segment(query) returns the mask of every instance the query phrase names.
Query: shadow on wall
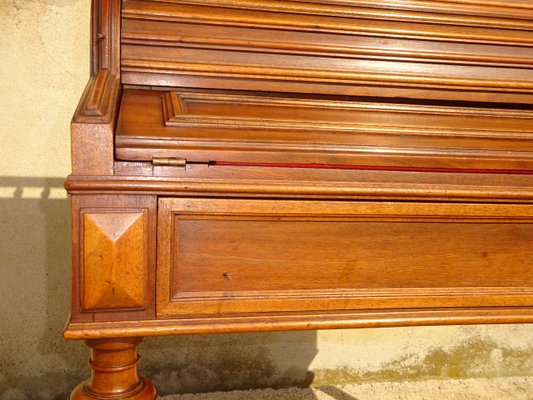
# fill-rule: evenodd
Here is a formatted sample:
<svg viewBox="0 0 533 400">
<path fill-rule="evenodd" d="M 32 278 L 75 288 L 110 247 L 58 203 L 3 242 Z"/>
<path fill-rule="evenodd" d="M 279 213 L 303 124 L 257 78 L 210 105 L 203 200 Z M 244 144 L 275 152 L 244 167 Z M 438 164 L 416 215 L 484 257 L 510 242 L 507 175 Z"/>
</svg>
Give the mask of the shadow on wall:
<svg viewBox="0 0 533 400">
<path fill-rule="evenodd" d="M 2 297 L 0 312 L 2 319 L 0 326 L 0 399 L 53 399 L 60 393 L 65 393 L 73 381 L 81 379 L 86 357 L 75 344 L 67 343 L 62 339 L 61 332 L 68 314 L 69 306 L 70 269 L 69 264 L 70 254 L 69 233 L 70 229 L 69 204 L 62 189 L 63 180 L 59 178 L 34 178 L 0 177 L 0 264 L 1 271 L 0 290 Z"/>
<path fill-rule="evenodd" d="M 0 177 L 0 292 L 2 296 L 0 303 L 0 338 L 0 400 L 48 399 L 65 399 L 69 391 L 83 379 L 88 377 L 89 370 L 87 366 L 88 350 L 82 343 L 69 342 L 62 339 L 62 330 L 68 317 L 70 297 L 70 206 L 64 192 L 62 178 L 18 177 Z M 273 387 L 278 388 L 293 386 L 307 387 L 313 380 L 313 374 L 307 370 L 316 353 L 316 331 L 302 332 L 217 335 L 201 335 L 147 339 L 140 351 L 143 359 L 141 372 L 155 382 L 162 394 Z"/>
</svg>

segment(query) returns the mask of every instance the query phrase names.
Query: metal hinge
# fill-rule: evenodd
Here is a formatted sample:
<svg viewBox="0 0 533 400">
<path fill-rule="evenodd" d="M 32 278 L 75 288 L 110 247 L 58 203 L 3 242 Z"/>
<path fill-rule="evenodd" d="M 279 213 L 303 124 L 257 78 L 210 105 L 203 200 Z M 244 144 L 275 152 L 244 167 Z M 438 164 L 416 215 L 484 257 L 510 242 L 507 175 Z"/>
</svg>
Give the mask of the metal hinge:
<svg viewBox="0 0 533 400">
<path fill-rule="evenodd" d="M 187 160 L 182 158 L 164 158 L 154 157 L 153 159 L 152 157 L 152 162 L 153 166 L 167 166 L 180 167 L 185 168 L 187 163 Z"/>
</svg>

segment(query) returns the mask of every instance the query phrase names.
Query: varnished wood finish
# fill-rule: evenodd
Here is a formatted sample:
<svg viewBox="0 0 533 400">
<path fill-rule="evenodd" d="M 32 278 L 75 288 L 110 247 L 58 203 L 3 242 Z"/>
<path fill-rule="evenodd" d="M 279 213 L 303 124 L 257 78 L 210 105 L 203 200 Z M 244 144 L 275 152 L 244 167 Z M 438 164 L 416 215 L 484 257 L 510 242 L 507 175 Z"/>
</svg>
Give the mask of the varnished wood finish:
<svg viewBox="0 0 533 400">
<path fill-rule="evenodd" d="M 116 105 L 120 88 L 120 83 L 118 77 L 109 73 L 108 70 L 102 70 L 96 75 L 92 77 L 90 81 L 83 99 L 78 106 L 78 110 L 74 118 L 74 122 L 99 123 L 103 124 L 110 123 L 113 116 L 113 109 Z"/>
<path fill-rule="evenodd" d="M 84 212 L 83 217 L 83 263 L 81 267 L 83 287 L 82 306 L 85 311 L 120 309 L 143 309 L 146 303 L 147 257 L 147 245 L 148 239 L 145 227 L 147 218 L 146 212 Z"/>
<path fill-rule="evenodd" d="M 504 3 L 482 7 L 445 5 L 441 2 L 428 1 L 387 3 L 382 1 L 351 2 L 287 1 L 147 1 L 125 0 L 123 8 L 122 63 L 123 82 L 130 84 L 304 92 L 359 95 L 375 95 L 378 86 L 381 96 L 487 101 L 503 101 L 530 102 L 533 85 L 530 48 L 533 44 L 533 14 L 528 6 L 517 2 L 504 9 Z M 436 4 L 440 5 L 440 10 L 431 9 Z"/>
<path fill-rule="evenodd" d="M 121 319 L 149 318 L 155 315 L 155 300 L 151 294 L 155 289 L 155 270 L 156 250 L 153 238 L 156 234 L 156 197 L 144 195 L 131 196 L 117 195 L 73 196 L 73 291 L 71 320 L 76 321 L 105 321 Z"/>
<path fill-rule="evenodd" d="M 138 376 L 137 369 L 139 358 L 136 348 L 143 338 L 123 338 L 121 339 L 87 340 L 87 344 L 91 349 L 91 356 L 89 364 L 92 371 L 91 378 L 77 387 L 70 396 L 71 400 L 107 399 L 112 400 L 120 400 L 124 399 L 135 400 L 155 400 L 157 396 L 157 389 L 147 380 Z"/>
<path fill-rule="evenodd" d="M 531 203 L 533 199 L 533 175 L 486 174 L 376 171 L 330 169 L 249 167 L 243 166 L 236 167 L 193 164 L 182 167 L 155 167 L 150 163 L 127 163 L 116 162 L 116 176 L 97 179 L 90 177 L 70 177 L 65 184 L 71 193 L 82 194 L 109 193 L 150 193 L 164 196 L 241 197 L 269 198 L 274 197 L 307 199 L 394 200 L 491 202 L 512 202 Z"/>
<path fill-rule="evenodd" d="M 391 203 L 367 203 L 239 200 L 161 199 L 159 206 L 157 306 L 158 315 L 219 316 L 237 313 L 272 313 L 360 309 L 452 307 L 533 306 L 533 250 L 523 244 L 533 242 L 533 210 L 528 206 Z"/>
<path fill-rule="evenodd" d="M 332 164 L 518 170 L 533 170 L 533 110 L 486 109 L 482 108 L 375 103 L 261 96 L 201 93 L 126 91 L 123 96 L 116 137 L 116 156 L 123 160 L 150 160 L 154 157 L 178 157 L 193 162 L 225 161 L 267 163 L 328 163 Z"/>
<path fill-rule="evenodd" d="M 238 128 L 251 130 L 255 128 L 278 130 L 289 130 L 300 131 L 311 130 L 332 132 L 351 131 L 358 133 L 358 127 L 371 126 L 380 133 L 390 132 L 393 128 L 408 127 L 415 133 L 423 128 L 424 132 L 444 133 L 446 128 L 457 135 L 511 138 L 521 137 L 531 139 L 531 121 L 533 117 L 533 108 L 529 108 L 515 110 L 509 109 L 442 106 L 430 106 L 422 104 L 403 104 L 329 100 L 323 99 L 319 100 L 258 95 L 220 94 L 201 92 L 185 92 L 172 91 L 161 93 L 166 126 L 171 127 L 187 126 L 195 128 L 209 126 Z M 441 132 L 436 128 L 440 126 Z"/>
<path fill-rule="evenodd" d="M 71 128 L 72 173 L 79 175 L 113 175 L 114 147 L 114 131 L 121 93 L 120 70 L 120 28 L 121 0 L 93 0 L 92 5 L 91 50 L 91 77 L 82 96 L 72 121 Z"/>
<path fill-rule="evenodd" d="M 255 332 L 298 330 L 357 328 L 403 326 L 438 325 L 529 323 L 533 320 L 533 307 L 498 307 L 473 310 L 469 308 L 401 310 L 364 310 L 340 312 L 323 312 L 311 313 L 257 316 L 243 315 L 222 318 L 200 317 L 191 318 L 185 317 L 148 320 L 84 323 L 71 322 L 65 332 L 65 338 L 74 339 L 151 336 L 187 334 Z"/>
<path fill-rule="evenodd" d="M 533 322 L 533 6 L 530 0 L 303 0 L 92 0 L 91 76 L 72 121 L 72 173 L 65 185 L 72 197 L 72 314 L 64 334 L 68 339 L 86 339 L 91 349 L 92 378 L 73 392 L 71 399 L 155 399 L 155 388 L 136 374 L 138 338 L 151 335 L 415 325 Z"/>
<path fill-rule="evenodd" d="M 121 35 L 120 22 L 122 11 L 122 0 L 97 0 L 92 2 L 92 9 L 91 44 L 92 51 L 91 55 L 92 69 L 92 74 L 96 75 L 101 72 L 108 72 L 114 76 L 119 76 L 120 72 L 120 39 Z"/>
</svg>

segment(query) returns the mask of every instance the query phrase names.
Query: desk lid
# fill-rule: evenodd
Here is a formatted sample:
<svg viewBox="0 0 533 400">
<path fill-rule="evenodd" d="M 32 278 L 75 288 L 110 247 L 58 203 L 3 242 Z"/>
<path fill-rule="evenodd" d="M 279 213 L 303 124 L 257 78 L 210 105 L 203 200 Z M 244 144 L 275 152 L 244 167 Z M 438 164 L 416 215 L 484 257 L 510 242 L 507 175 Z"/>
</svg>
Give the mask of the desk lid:
<svg viewBox="0 0 533 400">
<path fill-rule="evenodd" d="M 362 99 L 313 96 L 280 95 L 236 92 L 178 90 L 168 91 L 141 90 L 124 90 L 116 137 L 116 157 L 120 160 L 150 161 L 160 157 L 181 158 L 193 163 L 207 163 L 227 165 L 252 165 L 293 166 L 321 168 L 377 168 L 454 171 L 461 170 L 472 172 L 531 173 L 533 169 L 533 108 L 525 105 L 488 107 L 479 104 L 466 107 L 430 103 L 361 101 Z"/>
</svg>

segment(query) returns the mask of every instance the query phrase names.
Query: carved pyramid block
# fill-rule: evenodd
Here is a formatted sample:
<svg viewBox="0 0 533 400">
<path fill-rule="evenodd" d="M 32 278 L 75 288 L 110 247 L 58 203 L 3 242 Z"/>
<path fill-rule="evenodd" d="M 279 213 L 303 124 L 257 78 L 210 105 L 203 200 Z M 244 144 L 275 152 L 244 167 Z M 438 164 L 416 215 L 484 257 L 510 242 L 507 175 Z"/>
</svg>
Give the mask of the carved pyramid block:
<svg viewBox="0 0 533 400">
<path fill-rule="evenodd" d="M 145 284 L 146 268 L 145 220 L 143 212 L 114 212 L 112 213 L 85 213 L 83 220 L 83 245 L 82 302 L 82 306 L 86 311 L 123 308 L 128 309 L 144 308 L 146 294 Z"/>
</svg>

